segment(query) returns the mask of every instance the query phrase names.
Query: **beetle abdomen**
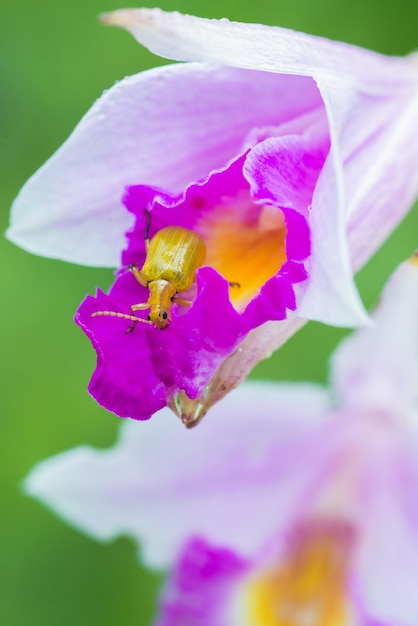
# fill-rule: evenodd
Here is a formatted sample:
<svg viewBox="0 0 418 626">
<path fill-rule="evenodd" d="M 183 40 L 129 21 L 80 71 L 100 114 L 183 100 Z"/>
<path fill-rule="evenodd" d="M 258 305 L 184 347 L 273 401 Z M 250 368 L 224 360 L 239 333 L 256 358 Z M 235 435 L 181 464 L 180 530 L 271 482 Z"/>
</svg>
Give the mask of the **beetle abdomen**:
<svg viewBox="0 0 418 626">
<path fill-rule="evenodd" d="M 161 279 L 166 280 L 175 287 L 177 292 L 187 291 L 194 282 L 196 270 L 202 265 L 206 256 L 206 249 L 203 239 L 196 233 L 188 229 L 177 226 L 168 226 L 157 232 L 150 242 L 146 260 L 141 272 L 146 280 L 151 281 Z"/>
</svg>

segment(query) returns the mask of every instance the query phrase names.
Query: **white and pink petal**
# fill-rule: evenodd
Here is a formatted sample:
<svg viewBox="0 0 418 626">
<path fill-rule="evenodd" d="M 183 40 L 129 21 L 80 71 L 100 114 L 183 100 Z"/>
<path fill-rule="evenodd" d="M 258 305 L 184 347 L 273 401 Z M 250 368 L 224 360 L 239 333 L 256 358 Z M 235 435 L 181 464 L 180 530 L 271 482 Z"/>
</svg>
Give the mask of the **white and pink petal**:
<svg viewBox="0 0 418 626">
<path fill-rule="evenodd" d="M 357 407 L 364 412 L 368 410 L 388 415 L 388 419 L 397 420 L 405 426 L 409 422 L 416 423 L 418 418 L 418 263 L 416 256 L 399 266 L 387 283 L 373 316 L 374 326 L 360 330 L 348 338 L 339 346 L 332 359 L 332 382 L 341 403 L 347 406 Z"/>
<path fill-rule="evenodd" d="M 151 185 L 179 193 L 188 185 L 207 176 L 209 172 L 222 167 L 243 150 L 245 139 L 254 128 L 278 124 L 317 108 L 322 102 L 315 82 L 308 78 L 283 76 L 201 64 L 164 66 L 126 78 L 104 93 L 81 121 L 67 141 L 23 187 L 12 208 L 11 222 L 7 235 L 14 242 L 31 252 L 82 264 L 116 267 L 120 265 L 120 256 L 125 244 L 125 235 L 132 225 L 132 217 L 122 208 L 121 199 L 125 186 L 135 184 Z M 241 105 L 249 100 L 251 107 Z"/>
<path fill-rule="evenodd" d="M 324 389 L 310 385 L 278 386 L 266 383 L 248 383 L 213 408 L 211 418 L 192 431 L 184 429 L 168 410 L 160 411 L 152 421 L 139 424 L 130 420 L 123 425 L 120 441 L 113 449 L 98 451 L 83 447 L 62 454 L 41 464 L 32 471 L 25 483 L 26 491 L 41 500 L 77 527 L 102 540 L 108 540 L 120 534 L 129 534 L 140 543 L 142 557 L 151 567 L 166 567 L 173 563 L 183 544 L 192 536 L 202 536 L 216 545 L 228 546 L 245 556 L 256 553 L 268 537 L 276 534 L 280 519 L 285 524 L 304 509 L 329 468 L 329 457 L 316 468 L 314 457 L 322 456 L 322 432 L 315 435 L 328 405 L 328 399 Z M 307 472 L 300 459 L 309 460 L 313 472 Z"/>
</svg>

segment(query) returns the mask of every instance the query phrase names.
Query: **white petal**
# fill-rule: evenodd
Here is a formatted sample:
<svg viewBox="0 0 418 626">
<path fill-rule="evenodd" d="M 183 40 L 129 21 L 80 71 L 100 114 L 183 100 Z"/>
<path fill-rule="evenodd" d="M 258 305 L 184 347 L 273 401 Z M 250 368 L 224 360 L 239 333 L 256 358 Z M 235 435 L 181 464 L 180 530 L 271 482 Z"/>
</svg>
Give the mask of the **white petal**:
<svg viewBox="0 0 418 626">
<path fill-rule="evenodd" d="M 299 296 L 297 314 L 308 319 L 339 326 L 358 326 L 368 324 L 368 319 L 354 282 L 353 269 L 350 261 L 345 222 L 343 192 L 341 183 L 342 177 L 342 168 L 335 158 L 335 151 L 333 147 L 318 180 L 314 194 L 310 219 L 312 238 L 312 254 L 306 265 L 309 275 L 309 281 L 306 286 L 302 283 L 294 289 Z"/>
<path fill-rule="evenodd" d="M 31 252 L 89 265 L 119 266 L 121 250 L 125 247 L 125 234 L 132 224 L 132 218 L 120 202 L 126 185 L 145 183 L 179 193 L 189 183 L 206 177 L 211 170 L 219 168 L 243 149 L 245 138 L 254 127 L 274 124 L 301 114 L 320 103 L 320 96 L 313 81 L 297 77 L 286 81 L 286 95 L 280 78 L 271 74 L 197 64 L 167 66 L 145 72 L 125 79 L 103 94 L 81 121 L 70 137 L 42 168 L 25 184 L 13 206 L 8 238 Z M 249 100 L 252 106 L 242 106 Z"/>
<path fill-rule="evenodd" d="M 342 167 L 341 175 L 344 189 L 345 219 L 348 238 L 350 264 L 355 272 L 364 264 L 392 231 L 409 209 L 418 193 L 418 169 L 416 165 L 418 158 L 418 88 L 413 92 L 396 94 L 396 87 L 388 84 L 386 93 L 357 92 L 353 104 L 350 84 L 321 84 L 321 90 L 335 134 L 334 147 L 340 152 L 339 156 Z"/>
<path fill-rule="evenodd" d="M 208 541 L 250 554 L 259 549 L 262 543 L 277 530 L 278 521 L 304 502 L 307 485 L 313 478 L 303 470 L 299 459 L 294 457 L 291 443 L 321 420 L 327 405 L 327 396 L 322 388 L 308 385 L 279 386 L 265 383 L 248 383 L 211 410 L 211 416 L 195 430 L 186 431 L 169 411 L 162 411 L 147 423 L 126 422 L 123 427 L 121 440 L 114 449 L 99 451 L 86 448 L 79 448 L 43 462 L 32 471 L 25 483 L 26 491 L 43 501 L 71 523 L 99 539 L 109 539 L 120 534 L 129 534 L 141 542 L 143 559 L 151 566 L 162 567 L 171 563 L 185 540 L 194 535 L 203 535 Z M 283 484 L 283 468 L 290 464 L 295 470 L 293 477 Z M 282 486 L 277 490 L 277 480 Z"/>
<path fill-rule="evenodd" d="M 414 412 L 418 406 L 418 263 L 416 258 L 401 265 L 391 277 L 383 293 L 380 304 L 373 315 L 374 326 L 357 332 L 344 341 L 337 350 L 333 358 L 333 382 L 342 402 L 349 406 L 359 406 L 363 412 L 368 409 L 381 410 L 387 414 L 398 415 L 405 419 Z"/>
<path fill-rule="evenodd" d="M 283 28 L 233 22 L 226 19 L 205 19 L 178 13 L 144 8 L 119 10 L 102 16 L 102 20 L 106 23 L 123 27 L 130 31 L 138 41 L 159 56 L 182 61 L 205 61 L 266 71 L 322 77 L 345 77 L 347 81 L 364 82 L 366 86 L 382 77 L 386 79 L 389 72 L 400 82 L 409 80 L 414 71 L 413 65 L 396 58 L 389 58 L 360 48 Z"/>
<path fill-rule="evenodd" d="M 343 80 L 322 80 L 320 87 L 327 111 L 330 126 L 332 149 L 315 191 L 312 214 L 313 255 L 308 266 L 311 279 L 306 293 L 302 295 L 298 313 L 304 317 L 343 326 L 369 324 L 353 280 L 353 274 L 369 259 L 407 212 L 417 195 L 418 189 L 418 97 L 394 97 L 390 89 L 387 94 L 353 93 L 351 85 Z"/>
<path fill-rule="evenodd" d="M 398 432 L 399 440 L 391 444 L 392 451 L 379 460 L 373 459 L 374 466 L 363 494 L 367 514 L 362 517 L 362 540 L 359 547 L 358 570 L 358 585 L 369 614 L 374 616 L 380 624 L 402 624 L 402 626 L 416 626 L 418 617 L 418 596 L 416 587 L 418 576 L 418 506 L 418 472 L 417 455 L 418 451 L 416 435 L 403 440 L 405 445 L 399 445 L 402 433 Z M 398 433 L 394 433 L 395 440 Z"/>
</svg>

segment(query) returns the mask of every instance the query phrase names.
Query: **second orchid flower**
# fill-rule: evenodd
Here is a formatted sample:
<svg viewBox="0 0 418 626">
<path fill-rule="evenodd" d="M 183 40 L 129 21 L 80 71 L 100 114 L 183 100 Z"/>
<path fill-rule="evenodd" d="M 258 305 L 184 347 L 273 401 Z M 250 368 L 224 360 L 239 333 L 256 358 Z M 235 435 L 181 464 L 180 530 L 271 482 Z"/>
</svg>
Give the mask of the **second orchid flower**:
<svg viewBox="0 0 418 626">
<path fill-rule="evenodd" d="M 253 626 L 257 625 L 364 626 L 390 625 L 417 626 L 418 598 L 416 593 L 418 537 L 418 256 L 399 267 L 385 289 L 382 301 L 373 317 L 375 326 L 356 332 L 337 349 L 332 361 L 331 394 L 321 387 L 307 384 L 283 385 L 256 383 L 246 385 L 213 409 L 213 417 L 192 433 L 179 429 L 166 412 L 161 412 L 156 424 L 124 423 L 120 443 L 110 450 L 96 451 L 83 446 L 46 461 L 33 470 L 26 483 L 28 492 L 45 502 L 71 523 L 99 539 L 107 540 L 119 534 L 129 534 L 140 542 L 142 557 L 149 566 L 173 569 L 162 597 L 158 626 Z"/>
</svg>

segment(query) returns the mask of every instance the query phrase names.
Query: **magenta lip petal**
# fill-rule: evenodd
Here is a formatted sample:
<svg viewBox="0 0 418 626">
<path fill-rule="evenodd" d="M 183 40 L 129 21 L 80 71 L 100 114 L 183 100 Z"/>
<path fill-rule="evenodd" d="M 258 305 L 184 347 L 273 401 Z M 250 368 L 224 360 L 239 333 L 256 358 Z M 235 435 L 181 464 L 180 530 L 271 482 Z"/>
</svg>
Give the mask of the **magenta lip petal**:
<svg viewBox="0 0 418 626">
<path fill-rule="evenodd" d="M 188 624 L 195 626 L 230 626 L 228 611 L 234 589 L 245 574 L 249 566 L 246 561 L 228 549 L 210 547 L 203 539 L 193 538 L 187 543 L 174 570 L 171 574 L 163 592 L 160 604 L 160 612 L 154 626 L 184 626 Z"/>
<path fill-rule="evenodd" d="M 127 289 L 123 283 L 135 281 L 131 275 L 124 275 L 116 281 L 114 289 L 108 297 L 99 290 L 95 298 L 88 296 L 81 305 L 74 319 L 90 339 L 97 354 L 97 366 L 89 385 L 89 391 L 98 403 L 119 416 L 142 420 L 148 419 L 167 403 L 167 390 L 154 373 L 151 362 L 146 337 L 147 326 L 138 324 L 133 333 L 125 334 L 130 321 L 111 317 L 90 317 L 93 312 L 101 310 L 110 310 L 129 313 L 129 306 L 122 300 L 116 299 L 115 293 L 120 296 Z"/>
<path fill-rule="evenodd" d="M 329 139 L 328 130 L 323 130 L 323 136 L 309 140 L 301 135 L 289 135 L 278 137 L 271 137 L 257 144 L 248 154 L 244 167 L 244 171 L 252 185 L 254 196 L 266 200 L 270 199 L 273 204 L 280 207 L 291 208 L 306 214 L 307 207 L 311 204 L 313 192 L 329 149 Z"/>
<path fill-rule="evenodd" d="M 91 340 L 98 356 L 97 366 L 88 390 L 101 405 L 123 417 L 131 417 L 135 419 L 149 419 L 153 413 L 163 407 L 176 391 L 183 390 L 192 398 L 197 397 L 208 383 L 219 365 L 236 347 L 248 331 L 246 323 L 229 302 L 227 282 L 211 268 L 202 268 L 198 274 L 198 294 L 191 310 L 173 312 L 173 322 L 163 331 L 138 322 L 133 332 L 126 334 L 131 321 L 108 316 L 92 317 L 91 313 L 102 310 L 109 310 L 129 314 L 130 304 L 146 301 L 146 291 L 129 272 L 119 276 L 108 296 L 99 291 L 96 298 L 87 297 L 77 312 L 76 321 Z"/>
<path fill-rule="evenodd" d="M 244 312 L 243 315 L 249 325 L 254 328 L 268 321 L 275 320 L 280 320 L 285 318 L 287 309 L 291 309 L 295 300 L 291 285 L 284 285 L 288 281 L 279 275 L 272 278 L 263 286 L 259 294 L 249 303 Z"/>
<path fill-rule="evenodd" d="M 288 310 L 295 310 L 297 305 L 293 285 L 307 279 L 308 275 L 301 261 L 305 260 L 310 255 L 310 236 L 309 227 L 304 217 L 296 211 L 289 209 L 282 209 L 284 214 L 287 228 L 286 243 L 286 250 L 288 261 L 280 268 L 279 272 L 264 284 L 259 293 L 248 305 L 243 314 L 248 324 L 253 328 L 257 327 L 267 321 L 285 319 Z"/>
<path fill-rule="evenodd" d="M 165 226 L 174 224 L 194 230 L 198 220 L 206 211 L 210 211 L 212 207 L 222 203 L 225 196 L 235 197 L 240 190 L 250 190 L 242 170 L 245 156 L 241 155 L 224 170 L 212 172 L 206 180 L 191 184 L 182 195 L 170 194 L 163 190 L 143 185 L 130 186 L 124 191 L 123 202 L 128 210 L 135 215 L 136 219 L 133 230 L 127 234 L 128 245 L 126 250 L 122 253 L 122 262 L 125 266 L 131 263 L 139 263 L 144 257 L 144 230 L 145 224 L 144 209 L 152 209 L 152 215 L 150 237 Z"/>
<path fill-rule="evenodd" d="M 294 311 L 297 306 L 293 284 L 303 281 L 308 277 L 308 275 L 302 265 L 292 262 L 287 262 L 281 269 L 278 275 L 272 277 L 262 288 L 260 292 L 249 304 L 243 313 L 243 316 L 250 327 L 255 328 L 268 321 L 278 321 L 286 318 L 288 310 Z"/>
<path fill-rule="evenodd" d="M 282 209 L 285 219 L 287 229 L 286 244 L 286 250 L 288 261 L 305 261 L 311 253 L 311 243 L 309 226 L 304 216 L 294 210 L 286 209 Z"/>
<path fill-rule="evenodd" d="M 230 303 L 227 282 L 212 268 L 207 267 L 199 269 L 197 278 L 198 294 L 191 308 L 186 314 L 177 317 L 165 331 L 163 336 L 160 331 L 147 333 L 147 339 L 154 370 L 160 379 L 166 386 L 184 390 L 190 398 L 197 398 L 202 392 L 223 360 L 237 347 L 249 330 L 246 322 Z"/>
</svg>

